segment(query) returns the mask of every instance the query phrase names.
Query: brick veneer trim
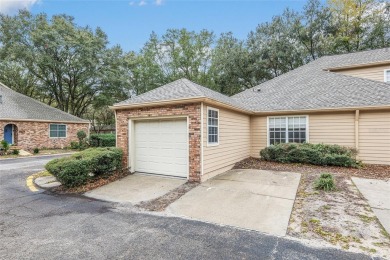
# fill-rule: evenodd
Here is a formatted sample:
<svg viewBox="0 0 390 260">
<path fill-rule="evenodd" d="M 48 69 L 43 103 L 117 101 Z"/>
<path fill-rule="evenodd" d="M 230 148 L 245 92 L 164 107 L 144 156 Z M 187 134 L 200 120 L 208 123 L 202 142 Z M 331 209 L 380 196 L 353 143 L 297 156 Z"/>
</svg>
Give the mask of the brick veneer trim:
<svg viewBox="0 0 390 260">
<path fill-rule="evenodd" d="M 188 123 L 189 157 L 189 181 L 201 181 L 201 107 L 201 103 L 194 103 L 192 104 L 187 104 L 153 107 L 149 107 L 129 109 L 116 110 L 116 129 L 117 147 L 122 148 L 124 153 L 123 163 L 125 167 L 129 167 L 129 120 L 134 120 L 142 118 L 155 118 L 157 119 L 167 117 L 178 117 L 187 116 Z"/>
<path fill-rule="evenodd" d="M 12 124 L 16 126 L 16 131 L 14 132 L 14 136 L 15 144 L 19 146 L 25 150 L 31 150 L 35 148 L 60 148 L 69 147 L 72 141 L 78 141 L 77 134 L 78 130 L 84 130 L 88 135 L 89 127 L 89 123 L 76 123 L 46 122 L 20 121 L 10 121 L 0 120 L 0 140 L 4 140 L 4 127 L 9 124 Z M 67 128 L 67 134 L 66 138 L 49 138 L 49 124 L 66 124 Z"/>
</svg>

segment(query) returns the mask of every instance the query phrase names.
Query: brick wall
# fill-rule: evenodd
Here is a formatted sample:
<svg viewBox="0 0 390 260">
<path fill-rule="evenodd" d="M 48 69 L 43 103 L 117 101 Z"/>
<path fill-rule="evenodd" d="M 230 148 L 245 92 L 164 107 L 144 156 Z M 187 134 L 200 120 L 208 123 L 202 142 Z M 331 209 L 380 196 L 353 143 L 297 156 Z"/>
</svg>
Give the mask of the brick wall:
<svg viewBox="0 0 390 260">
<path fill-rule="evenodd" d="M 116 110 L 116 117 L 117 141 L 117 147 L 122 148 L 124 153 L 124 166 L 128 168 L 129 149 L 128 151 L 129 138 L 128 134 L 129 132 L 128 125 L 129 119 L 144 118 L 146 117 L 151 118 L 156 118 L 166 116 L 188 116 L 189 124 L 189 181 L 200 181 L 201 170 L 201 163 L 200 159 L 201 155 L 200 131 L 201 119 L 201 106 L 199 102 L 194 104 L 188 104 L 157 107 L 149 107 L 132 109 Z"/>
<path fill-rule="evenodd" d="M 41 122 L 7 121 L 0 121 L 0 140 L 4 140 L 4 127 L 8 124 L 14 124 L 17 130 L 14 133 L 14 140 L 15 144 L 21 147 L 26 150 L 31 150 L 35 148 L 62 148 L 70 146 L 70 141 L 78 141 L 77 136 L 77 131 L 82 130 L 88 133 L 88 128 L 89 124 L 81 123 L 65 123 L 67 126 L 67 138 L 49 138 L 49 122 Z"/>
</svg>

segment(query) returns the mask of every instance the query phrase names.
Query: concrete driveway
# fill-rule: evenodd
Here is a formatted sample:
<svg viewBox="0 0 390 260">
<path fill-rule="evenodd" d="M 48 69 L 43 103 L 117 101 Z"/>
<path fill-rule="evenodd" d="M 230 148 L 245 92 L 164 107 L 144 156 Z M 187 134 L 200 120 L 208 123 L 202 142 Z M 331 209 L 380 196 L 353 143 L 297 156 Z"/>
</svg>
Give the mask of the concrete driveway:
<svg viewBox="0 0 390 260">
<path fill-rule="evenodd" d="M 120 203 L 128 202 L 134 205 L 144 201 L 146 201 L 154 199 L 164 195 L 170 191 L 186 183 L 186 179 L 173 178 L 153 175 L 141 174 L 135 174 L 131 175 L 93 190 L 85 193 L 84 195 L 91 198 L 114 202 L 122 202 Z"/>
<path fill-rule="evenodd" d="M 268 171 L 258 170 L 231 170 L 223 174 L 218 176 L 203 183 L 186 194 L 168 207 L 167 211 L 173 214 L 193 219 L 230 226 L 259 231 L 280 236 L 286 235 L 288 225 L 296 194 L 300 179 L 300 173 Z"/>
<path fill-rule="evenodd" d="M 390 195 L 390 181 L 379 180 L 375 179 L 368 179 L 352 177 L 352 180 L 362 194 L 367 200 L 370 206 L 381 223 L 388 233 L 390 233 L 390 199 L 389 201 Z"/>
<path fill-rule="evenodd" d="M 122 259 L 317 259 L 370 260 L 370 256 L 343 251 L 332 248 L 321 248 L 308 246 L 296 241 L 227 227 L 223 227 L 191 220 L 143 213 L 133 208 L 123 204 L 102 202 L 79 196 L 72 196 L 52 194 L 44 191 L 32 192 L 26 187 L 26 177 L 43 169 L 43 165 L 48 161 L 44 158 L 0 160 L 0 259 Z"/>
</svg>

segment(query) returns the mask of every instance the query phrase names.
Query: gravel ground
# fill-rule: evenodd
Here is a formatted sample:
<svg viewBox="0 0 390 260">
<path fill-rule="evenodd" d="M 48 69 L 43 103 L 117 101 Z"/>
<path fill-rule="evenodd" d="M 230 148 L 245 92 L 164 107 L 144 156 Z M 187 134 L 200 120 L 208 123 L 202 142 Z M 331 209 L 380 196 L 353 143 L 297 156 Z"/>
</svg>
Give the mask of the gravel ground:
<svg viewBox="0 0 390 260">
<path fill-rule="evenodd" d="M 177 200 L 189 191 L 199 185 L 199 183 L 193 182 L 186 182 L 186 183 L 177 188 L 162 196 L 158 198 L 149 201 L 141 202 L 140 204 L 136 205 L 138 208 L 143 209 L 149 211 L 163 211 L 172 203 Z"/>
<path fill-rule="evenodd" d="M 390 238 L 377 219 L 366 200 L 365 200 L 351 180 L 351 176 L 370 178 L 388 179 L 390 176 L 390 166 L 369 165 L 359 169 L 335 167 L 328 167 L 294 164 L 285 164 L 263 161 L 253 158 L 249 158 L 238 163 L 234 168 L 273 170 L 297 172 L 302 173 L 302 176 L 290 221 L 288 231 L 289 236 L 317 243 L 320 245 L 333 245 L 348 251 L 359 252 L 390 259 Z M 315 180 L 319 177 L 321 173 L 332 173 L 335 177 L 337 189 L 331 192 L 318 191 L 314 189 L 313 184 Z"/>
</svg>

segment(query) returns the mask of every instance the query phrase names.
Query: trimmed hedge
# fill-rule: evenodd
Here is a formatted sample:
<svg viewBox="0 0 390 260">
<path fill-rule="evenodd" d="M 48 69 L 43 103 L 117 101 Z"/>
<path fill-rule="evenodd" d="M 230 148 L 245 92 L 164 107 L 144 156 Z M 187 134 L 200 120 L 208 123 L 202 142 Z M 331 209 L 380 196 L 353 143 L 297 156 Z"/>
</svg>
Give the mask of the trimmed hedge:
<svg viewBox="0 0 390 260">
<path fill-rule="evenodd" d="M 361 163 L 355 159 L 357 152 L 355 149 L 345 147 L 337 145 L 315 144 L 305 143 L 301 144 L 295 143 L 290 143 L 286 144 L 282 144 L 272 145 L 260 151 L 261 158 L 268 161 L 272 161 L 284 163 L 301 163 L 317 165 L 351 167 L 359 167 Z"/>
<path fill-rule="evenodd" d="M 115 147 L 116 145 L 116 139 L 115 134 L 91 134 L 90 137 L 90 146 L 93 147 Z"/>
<path fill-rule="evenodd" d="M 115 148 L 91 148 L 81 152 L 71 155 L 73 156 L 51 160 L 45 167 L 47 171 L 54 175 L 65 187 L 74 187 L 82 185 L 95 176 L 103 174 L 109 174 L 116 170 L 120 170 L 122 166 L 122 159 L 123 153 L 121 149 Z"/>
</svg>

